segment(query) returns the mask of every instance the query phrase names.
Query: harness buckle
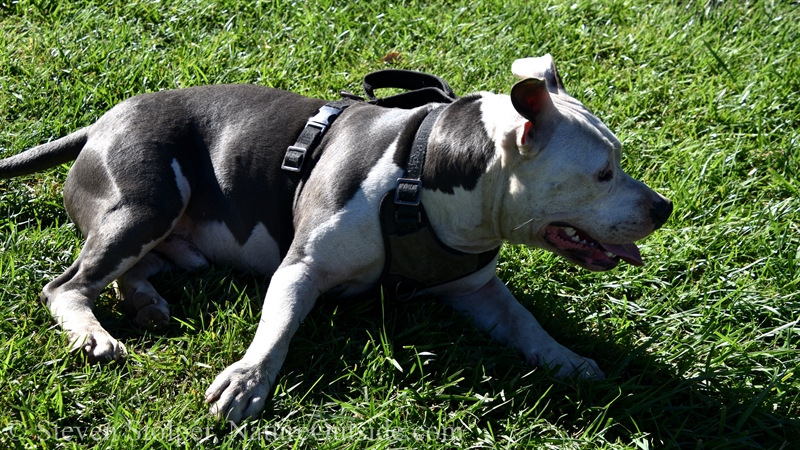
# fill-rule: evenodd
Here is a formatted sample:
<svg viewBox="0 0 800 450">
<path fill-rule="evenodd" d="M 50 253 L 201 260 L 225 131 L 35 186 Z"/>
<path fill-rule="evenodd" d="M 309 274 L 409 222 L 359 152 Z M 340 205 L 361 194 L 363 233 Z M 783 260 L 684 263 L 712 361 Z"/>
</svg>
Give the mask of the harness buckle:
<svg viewBox="0 0 800 450">
<path fill-rule="evenodd" d="M 323 105 L 314 116 L 310 117 L 294 145 L 288 147 L 285 154 L 281 167 L 281 169 L 291 172 L 301 172 L 308 151 L 312 151 L 320 141 L 322 137 L 334 121 L 352 101 L 342 101 L 337 103 Z"/>
<path fill-rule="evenodd" d="M 321 107 L 315 116 L 308 119 L 306 126 L 313 126 L 320 129 L 320 135 L 323 135 L 331 124 L 343 110 L 326 104 Z"/>
<path fill-rule="evenodd" d="M 281 168 L 281 169 L 292 172 L 300 172 L 308 149 L 296 146 L 289 146 L 285 154 Z"/>
<path fill-rule="evenodd" d="M 419 206 L 421 202 L 422 181 L 418 179 L 402 178 L 397 178 L 397 187 L 395 191 L 394 203 L 400 205 Z"/>
</svg>

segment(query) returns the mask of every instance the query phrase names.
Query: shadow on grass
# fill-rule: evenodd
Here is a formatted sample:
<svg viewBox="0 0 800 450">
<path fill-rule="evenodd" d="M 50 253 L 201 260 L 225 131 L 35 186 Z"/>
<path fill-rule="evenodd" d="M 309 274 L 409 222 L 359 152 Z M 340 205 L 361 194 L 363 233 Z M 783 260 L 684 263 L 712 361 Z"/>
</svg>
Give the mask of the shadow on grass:
<svg viewBox="0 0 800 450">
<path fill-rule="evenodd" d="M 133 318 L 123 313 L 117 295 L 111 287 L 107 288 L 98 300 L 95 312 L 102 325 L 114 336 L 123 339 L 139 339 L 138 345 L 146 348 L 162 338 L 169 338 L 200 335 L 209 322 L 213 314 L 226 309 L 231 304 L 249 304 L 254 313 L 260 313 L 262 300 L 269 283 L 269 278 L 255 273 L 242 273 L 226 267 L 211 267 L 193 271 L 178 271 L 161 273 L 150 279 L 159 294 L 170 304 L 170 325 L 160 330 L 145 330 L 134 325 Z"/>
<path fill-rule="evenodd" d="M 632 437 L 642 436 L 657 448 L 790 448 L 791 439 L 800 434 L 800 419 L 789 416 L 786 405 L 765 404 L 764 398 L 770 391 L 789 384 L 749 370 L 706 372 L 699 371 L 696 352 L 688 346 L 669 361 L 654 355 L 647 350 L 657 337 L 652 335 L 643 345 L 638 330 L 632 329 L 623 342 L 612 343 L 600 336 L 581 331 L 578 318 L 570 317 L 563 300 L 555 296 L 536 297 L 523 296 L 519 299 L 531 309 L 547 330 L 563 344 L 579 353 L 594 358 L 606 372 L 607 379 L 600 382 L 580 382 L 571 400 L 573 386 L 556 381 L 550 394 L 551 406 L 563 412 L 566 422 L 573 422 L 578 429 L 598 432 L 603 429 L 606 440 L 630 443 Z M 760 380 L 751 384 L 736 381 L 737 377 Z"/>
<path fill-rule="evenodd" d="M 649 354 L 645 345 L 614 343 L 582 330 L 579 319 L 570 316 L 562 299 L 552 296 L 536 297 L 522 295 L 520 299 L 557 340 L 578 353 L 595 359 L 609 378 L 602 381 L 558 380 L 545 370 L 526 366 L 519 356 L 472 327 L 468 320 L 431 299 L 406 303 L 321 298 L 292 341 L 289 355 L 279 376 L 277 394 L 269 399 L 261 421 L 272 422 L 296 413 L 298 407 L 334 420 L 341 403 L 368 410 L 371 402 L 380 403 L 401 392 L 408 393 L 421 411 L 441 409 L 454 414 L 468 408 L 477 426 L 471 433 L 490 427 L 499 437 L 508 426 L 516 434 L 535 418 L 561 428 L 574 437 L 593 438 L 600 435 L 608 441 L 629 444 L 638 438 L 660 448 L 784 448 L 800 431 L 800 420 L 762 401 L 771 389 L 781 389 L 781 381 L 766 379 L 764 385 L 732 386 L 731 379 L 747 373 L 689 373 L 697 365 L 690 348 L 669 362 Z M 207 269 L 202 271 L 161 275 L 154 280 L 157 290 L 171 303 L 174 325 L 156 334 L 136 329 L 122 314 L 98 314 L 115 336 L 135 340 L 140 352 L 162 338 L 194 336 L 208 330 L 212 314 L 237 315 L 243 308 L 258 316 L 268 280 L 257 275 L 236 273 L 227 269 Z M 238 356 L 244 353 L 253 334 L 242 336 Z M 417 413 L 403 420 L 425 422 L 424 414 Z M 530 431 L 530 440 L 553 438 L 536 434 Z M 300 400 L 287 394 L 292 391 L 302 392 Z M 394 367 L 388 360 L 394 360 L 403 371 Z M 478 397 L 493 399 L 479 402 Z"/>
</svg>

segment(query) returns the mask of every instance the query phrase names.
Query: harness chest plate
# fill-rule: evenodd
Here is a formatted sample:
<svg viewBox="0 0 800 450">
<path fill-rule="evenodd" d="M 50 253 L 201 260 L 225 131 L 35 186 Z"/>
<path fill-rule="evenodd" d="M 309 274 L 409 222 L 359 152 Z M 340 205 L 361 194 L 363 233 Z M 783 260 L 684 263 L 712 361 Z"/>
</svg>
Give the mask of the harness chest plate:
<svg viewBox="0 0 800 450">
<path fill-rule="evenodd" d="M 380 209 L 380 217 L 385 253 L 384 269 L 379 283 L 383 288 L 386 297 L 404 301 L 410 299 L 417 291 L 451 282 L 475 273 L 490 264 L 498 255 L 500 247 L 478 254 L 465 253 L 447 246 L 439 240 L 429 222 L 423 206 L 419 205 L 419 220 L 415 231 L 404 232 L 396 221 L 395 194 L 393 189 L 382 198 Z"/>
</svg>

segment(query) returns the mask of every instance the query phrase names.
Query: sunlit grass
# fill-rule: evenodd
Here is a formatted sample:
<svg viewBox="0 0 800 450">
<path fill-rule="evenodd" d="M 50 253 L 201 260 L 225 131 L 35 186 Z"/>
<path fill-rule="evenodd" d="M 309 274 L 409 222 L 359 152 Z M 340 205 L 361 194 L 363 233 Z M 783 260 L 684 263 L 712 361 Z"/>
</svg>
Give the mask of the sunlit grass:
<svg viewBox="0 0 800 450">
<path fill-rule="evenodd" d="M 443 76 L 459 94 L 482 90 L 507 92 L 514 82 L 509 66 L 515 58 L 553 53 L 568 90 L 598 114 L 624 142 L 623 168 L 673 200 L 676 210 L 667 225 L 641 244 L 646 267 L 621 267 L 608 273 L 588 273 L 538 249 L 504 247 L 498 271 L 515 294 L 560 342 L 597 361 L 609 378 L 601 382 L 561 381 L 541 369 L 525 366 L 520 357 L 474 330 L 465 319 L 431 301 L 403 304 L 322 299 L 298 332 L 264 415 L 234 431 L 207 416 L 202 394 L 217 373 L 240 357 L 253 335 L 268 279 L 223 268 L 157 277 L 156 286 L 173 307 L 172 327 L 157 335 L 138 330 L 117 310 L 111 290 L 98 299 L 98 317 L 126 344 L 131 356 L 125 365 L 86 366 L 65 351 L 65 341 L 37 298 L 43 285 L 67 268 L 81 247 L 81 238 L 61 206 L 60 193 L 68 166 L 0 183 L 0 446 L 15 448 L 198 448 L 256 448 L 262 445 L 333 448 L 459 447 L 606 448 L 793 448 L 800 433 L 799 341 L 800 179 L 800 12 L 789 2 L 704 2 L 580 1 L 366 2 L 196 1 L 0 1 L 0 155 L 8 156 L 90 124 L 114 104 L 137 93 L 215 83 L 257 83 L 333 100 L 341 89 L 359 92 L 362 75 L 386 67 L 422 70 Z M 394 50 L 402 56 L 389 66 L 380 59 Z"/>
</svg>

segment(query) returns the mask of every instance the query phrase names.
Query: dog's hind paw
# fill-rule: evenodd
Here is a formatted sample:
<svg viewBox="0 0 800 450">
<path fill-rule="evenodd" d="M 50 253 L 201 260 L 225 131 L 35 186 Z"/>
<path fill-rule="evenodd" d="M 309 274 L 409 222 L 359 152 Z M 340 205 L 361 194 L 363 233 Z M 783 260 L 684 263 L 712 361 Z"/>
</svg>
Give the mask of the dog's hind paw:
<svg viewBox="0 0 800 450">
<path fill-rule="evenodd" d="M 121 360 L 127 358 L 127 351 L 124 345 L 110 336 L 105 330 L 100 330 L 71 336 L 71 352 L 82 352 L 90 363 L 100 363 Z"/>
<path fill-rule="evenodd" d="M 153 304 L 144 307 L 137 312 L 136 319 L 136 323 L 139 327 L 151 330 L 161 329 L 167 326 L 170 318 L 169 311 L 165 304 Z"/>
<path fill-rule="evenodd" d="M 151 287 L 150 292 L 143 292 L 132 289 L 123 297 L 122 308 L 129 316 L 134 318 L 136 325 L 144 329 L 153 330 L 161 329 L 167 326 L 169 323 L 170 316 L 168 303 L 161 297 Z"/>
<path fill-rule="evenodd" d="M 205 392 L 206 403 L 211 403 L 209 413 L 219 419 L 237 423 L 246 418 L 255 416 L 263 410 L 271 385 L 267 375 L 263 370 L 261 364 L 253 364 L 240 360 L 230 366 L 217 376 L 215 380 Z"/>
</svg>

